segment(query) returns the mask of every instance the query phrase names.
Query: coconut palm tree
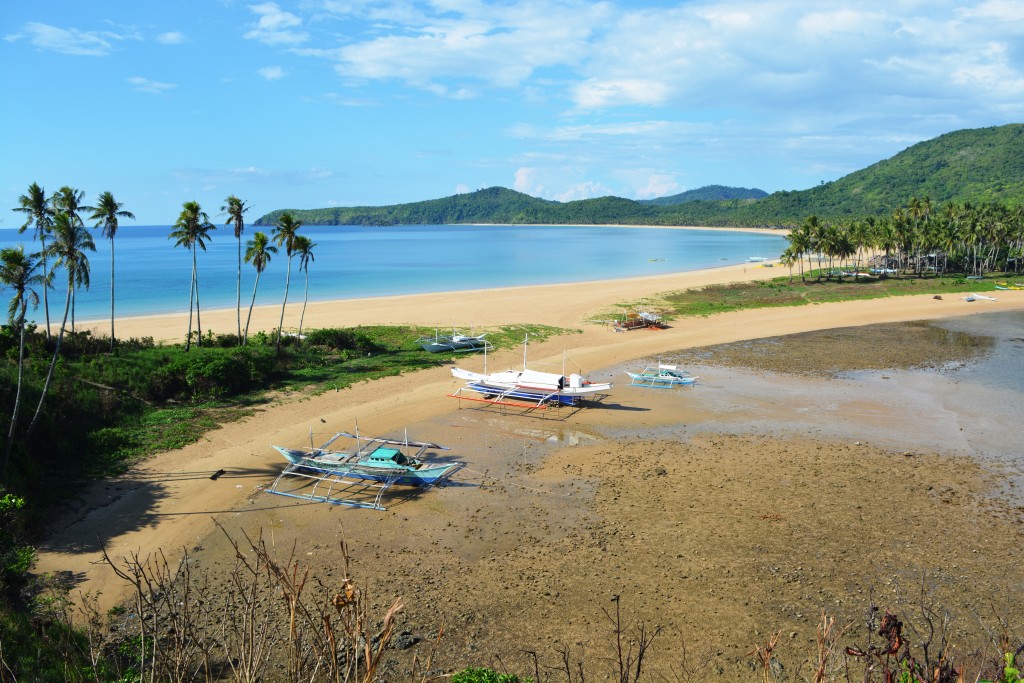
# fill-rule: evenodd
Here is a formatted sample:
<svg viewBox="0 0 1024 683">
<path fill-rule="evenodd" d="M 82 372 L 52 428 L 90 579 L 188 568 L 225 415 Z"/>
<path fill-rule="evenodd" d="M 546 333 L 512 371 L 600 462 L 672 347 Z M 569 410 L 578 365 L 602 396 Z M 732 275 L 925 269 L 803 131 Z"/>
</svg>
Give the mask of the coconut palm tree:
<svg viewBox="0 0 1024 683">
<path fill-rule="evenodd" d="M 304 300 L 298 329 L 298 333 L 300 340 L 302 331 L 305 311 L 308 300 L 308 267 L 311 262 L 316 260 L 313 250 L 317 245 L 309 238 L 305 236 L 298 236 L 295 241 L 295 252 L 299 258 L 299 269 L 305 273 Z"/>
<path fill-rule="evenodd" d="M 198 202 L 188 201 L 183 204 L 183 209 L 168 238 L 176 240 L 175 245 L 184 247 L 192 253 L 192 273 L 190 289 L 190 304 L 188 333 L 186 340 L 186 352 L 190 350 L 191 343 L 193 301 L 196 311 L 197 329 L 198 335 L 197 344 L 201 347 L 202 339 L 196 253 L 199 248 L 206 251 L 206 241 L 210 238 L 209 231 L 215 229 L 208 216 L 201 208 Z"/>
<path fill-rule="evenodd" d="M 242 340 L 243 345 L 247 344 L 247 340 L 252 311 L 255 301 L 258 284 L 262 273 L 271 260 L 271 255 L 277 253 L 277 247 L 270 245 L 268 236 L 262 232 L 256 232 L 252 240 L 248 241 L 244 259 L 246 263 L 251 263 L 256 270 L 256 279 L 254 285 L 252 297 Z"/>
<path fill-rule="evenodd" d="M 288 263 L 286 277 L 286 283 L 275 349 L 279 352 L 280 348 L 283 326 L 283 321 L 290 283 L 290 274 L 292 257 L 295 250 L 295 242 L 298 237 L 297 231 L 302 225 L 301 221 L 297 221 L 290 213 L 286 212 L 279 216 L 273 234 L 273 239 L 276 244 L 284 247 L 288 258 Z"/>
<path fill-rule="evenodd" d="M 93 208 L 91 219 L 98 221 L 95 227 L 102 229 L 102 235 L 110 240 L 111 252 L 111 280 L 110 284 L 111 290 L 111 324 L 110 349 L 113 353 L 115 342 L 115 292 L 114 239 L 119 226 L 119 219 L 126 218 L 134 220 L 134 214 L 122 209 L 123 204 L 116 201 L 111 192 L 107 191 L 100 194 L 97 206 Z"/>
<path fill-rule="evenodd" d="M 63 211 L 58 211 L 54 216 L 51 242 L 47 247 L 47 255 L 54 260 L 50 275 L 59 268 L 63 268 L 67 281 L 67 290 L 64 314 L 58 333 L 56 344 L 36 411 L 26 433 L 26 439 L 30 438 L 39 419 L 59 355 L 72 303 L 73 293 L 78 287 L 88 288 L 90 283 L 90 266 L 85 251 L 95 251 L 95 245 L 92 237 L 80 220 L 76 221 L 71 215 Z"/>
<path fill-rule="evenodd" d="M 67 214 L 71 222 L 78 227 L 84 227 L 84 223 L 81 217 L 80 212 L 93 210 L 90 206 L 83 204 L 85 193 L 81 190 L 67 186 L 63 186 L 50 198 L 54 211 Z M 72 291 L 71 308 L 70 312 L 71 318 L 71 331 L 75 331 L 76 286 Z"/>
<path fill-rule="evenodd" d="M 19 232 L 24 232 L 30 225 L 34 226 L 35 238 L 39 240 L 43 257 L 42 264 L 43 272 L 47 273 L 46 253 L 46 242 L 49 236 L 53 219 L 53 210 L 43 188 L 33 182 L 29 187 L 27 193 L 18 197 L 19 206 L 12 210 L 26 214 L 26 222 L 20 227 Z M 46 327 L 46 340 L 50 341 L 50 324 L 47 292 L 49 287 L 43 286 L 43 298 Z"/>
<path fill-rule="evenodd" d="M 20 244 L 17 248 L 9 247 L 0 251 L 0 283 L 13 289 L 15 293 L 11 300 L 8 311 L 9 322 L 17 329 L 19 336 L 18 377 L 13 410 L 4 450 L 2 466 L 0 466 L 0 480 L 6 481 L 7 468 L 20 407 L 21 391 L 23 383 L 23 370 L 26 315 L 28 306 L 37 307 L 39 303 L 39 296 L 34 287 L 47 285 L 45 276 L 40 270 L 43 264 L 32 255 L 27 255 Z"/>
<path fill-rule="evenodd" d="M 249 208 L 244 201 L 233 195 L 231 195 L 225 199 L 226 204 L 221 207 L 221 213 L 226 212 L 228 216 L 226 227 L 233 227 L 238 246 L 236 293 L 236 313 L 238 333 L 238 337 L 241 343 L 242 337 L 240 318 L 240 289 L 242 256 L 241 237 L 244 231 L 244 214 Z"/>
</svg>

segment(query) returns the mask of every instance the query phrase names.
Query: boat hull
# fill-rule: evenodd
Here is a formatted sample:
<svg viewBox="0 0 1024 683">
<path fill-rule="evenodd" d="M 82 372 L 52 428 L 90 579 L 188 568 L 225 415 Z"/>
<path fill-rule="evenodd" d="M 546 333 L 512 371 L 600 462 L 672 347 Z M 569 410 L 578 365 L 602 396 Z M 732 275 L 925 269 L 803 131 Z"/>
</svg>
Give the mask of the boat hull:
<svg viewBox="0 0 1024 683">
<path fill-rule="evenodd" d="M 467 381 L 467 388 L 482 394 L 487 398 L 510 398 L 540 402 L 556 402 L 563 405 L 579 405 L 583 398 L 608 391 L 614 386 L 610 383 L 592 383 L 577 375 L 572 375 L 568 378 L 562 375 L 527 370 L 523 371 L 508 371 L 486 375 L 453 367 L 451 371 L 454 377 Z"/>
</svg>

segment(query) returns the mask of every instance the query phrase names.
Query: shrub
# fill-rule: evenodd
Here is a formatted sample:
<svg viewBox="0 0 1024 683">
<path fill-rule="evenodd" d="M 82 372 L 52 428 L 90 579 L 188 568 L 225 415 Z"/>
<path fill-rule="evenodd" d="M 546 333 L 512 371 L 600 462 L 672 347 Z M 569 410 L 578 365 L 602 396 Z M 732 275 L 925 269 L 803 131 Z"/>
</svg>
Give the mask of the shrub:
<svg viewBox="0 0 1024 683">
<path fill-rule="evenodd" d="M 467 667 L 466 669 L 453 675 L 451 679 L 451 683 L 533 683 L 531 678 L 520 679 L 516 674 L 503 674 L 487 668 L 483 668 Z"/>
<path fill-rule="evenodd" d="M 379 353 L 384 349 L 367 336 L 364 332 L 350 329 L 338 328 L 326 328 L 311 331 L 306 336 L 306 343 L 315 346 L 323 346 L 335 350 L 341 351 L 345 350 L 354 351 L 361 355 L 368 353 Z"/>
<path fill-rule="evenodd" d="M 34 560 L 35 554 L 34 548 L 21 542 L 23 523 L 23 510 L 25 503 L 24 499 L 5 492 L 0 489 L 0 546 L 0 590 L 23 581 Z"/>
</svg>

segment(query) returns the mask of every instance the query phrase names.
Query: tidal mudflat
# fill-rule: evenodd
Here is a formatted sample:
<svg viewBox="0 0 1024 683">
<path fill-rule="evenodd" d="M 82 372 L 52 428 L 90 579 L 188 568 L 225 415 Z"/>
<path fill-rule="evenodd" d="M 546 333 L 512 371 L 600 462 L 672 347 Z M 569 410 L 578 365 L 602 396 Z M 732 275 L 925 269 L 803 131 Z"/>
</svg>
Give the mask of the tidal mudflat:
<svg viewBox="0 0 1024 683">
<path fill-rule="evenodd" d="M 775 631 L 784 634 L 776 655 L 791 673 L 809 656 L 821 611 L 838 618 L 844 647 L 866 644 L 866 612 L 872 604 L 914 616 L 923 602 L 953 614 L 950 636 L 958 656 L 990 647 L 988 630 L 1024 602 L 1024 570 L 1018 560 L 1024 532 L 1012 405 L 1021 405 L 1019 366 L 1002 364 L 1020 350 L 1020 317 L 979 316 L 924 325 L 867 326 L 665 354 L 660 360 L 680 363 L 702 378 L 694 388 L 668 391 L 636 388 L 621 382 L 604 402 L 571 415 L 555 411 L 535 417 L 465 407 L 409 425 L 410 435 L 447 444 L 467 465 L 450 484 L 414 497 L 391 499 L 387 514 L 292 502 L 261 494 L 220 519 L 229 532 L 263 533 L 283 554 L 292 549 L 328 587 L 343 576 L 339 539 L 350 545 L 353 573 L 370 591 L 380 614 L 397 595 L 407 604 L 400 627 L 420 643 L 387 658 L 395 672 L 409 669 L 413 652 L 423 658 L 443 628 L 432 664 L 442 669 L 474 663 L 531 672 L 527 650 L 556 666 L 563 650 L 605 675 L 613 639 L 605 612 L 620 606 L 626 623 L 663 627 L 648 658 L 650 669 L 671 677 L 684 641 L 692 659 L 707 657 L 706 675 L 732 681 L 750 675 L 748 652 Z M 191 554 L 195 566 L 221 581 L 234 552 L 218 531 Z M 880 346 L 903 348 L 901 353 L 878 364 Z M 623 377 L 620 367 L 603 373 Z"/>
</svg>

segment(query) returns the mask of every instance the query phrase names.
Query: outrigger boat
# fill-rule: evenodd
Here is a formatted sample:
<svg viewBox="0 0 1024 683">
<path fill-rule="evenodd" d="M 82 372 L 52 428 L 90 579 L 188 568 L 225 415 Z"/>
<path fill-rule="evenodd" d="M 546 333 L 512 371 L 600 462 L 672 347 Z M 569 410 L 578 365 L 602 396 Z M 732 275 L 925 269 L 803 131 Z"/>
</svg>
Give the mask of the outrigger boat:
<svg viewBox="0 0 1024 683">
<path fill-rule="evenodd" d="M 625 372 L 631 379 L 631 385 L 653 388 L 670 388 L 678 386 L 688 386 L 694 384 L 698 377 L 689 375 L 684 371 L 679 369 L 674 365 L 660 364 L 654 367 L 648 366 L 641 373 Z"/>
<path fill-rule="evenodd" d="M 525 407 L 541 406 L 548 403 L 554 403 L 559 405 L 578 406 L 584 398 L 607 392 L 613 387 L 612 383 L 595 383 L 576 373 L 568 375 L 531 370 L 526 367 L 526 353 L 527 339 L 524 343 L 524 361 L 522 370 L 509 370 L 488 374 L 486 370 L 486 355 L 484 374 L 455 367 L 451 369 L 452 376 L 467 381 L 465 388 L 481 394 L 485 401 L 515 405 L 508 400 L 530 401 Z M 451 396 L 461 398 L 460 390 Z"/>
<path fill-rule="evenodd" d="M 450 450 L 445 446 L 433 443 L 394 439 L 361 437 L 358 433 L 338 432 L 318 448 L 300 449 L 272 446 L 291 463 L 266 491 L 270 493 L 321 502 L 384 510 L 381 499 L 386 490 L 395 484 L 416 487 L 428 487 L 434 485 L 460 467 L 463 463 L 451 462 L 431 464 L 426 458 L 430 450 Z M 302 493 L 282 488 L 282 483 L 297 478 L 307 485 L 312 481 L 312 491 Z M 355 440 L 355 448 L 351 450 L 335 450 L 327 448 L 340 437 Z M 377 491 L 369 503 L 364 495 L 362 499 L 343 497 L 367 490 Z"/>
<path fill-rule="evenodd" d="M 435 335 L 431 337 L 422 337 L 415 341 L 425 350 L 432 353 L 445 352 L 468 352 L 493 349 L 489 341 L 485 339 L 486 333 L 474 336 L 455 333 L 447 336 L 440 336 L 435 330 Z"/>
</svg>

